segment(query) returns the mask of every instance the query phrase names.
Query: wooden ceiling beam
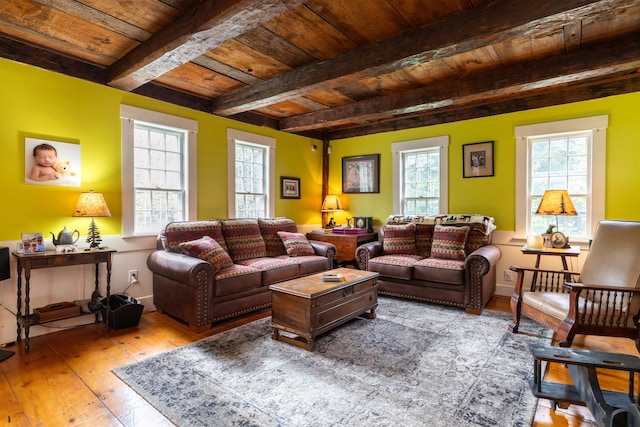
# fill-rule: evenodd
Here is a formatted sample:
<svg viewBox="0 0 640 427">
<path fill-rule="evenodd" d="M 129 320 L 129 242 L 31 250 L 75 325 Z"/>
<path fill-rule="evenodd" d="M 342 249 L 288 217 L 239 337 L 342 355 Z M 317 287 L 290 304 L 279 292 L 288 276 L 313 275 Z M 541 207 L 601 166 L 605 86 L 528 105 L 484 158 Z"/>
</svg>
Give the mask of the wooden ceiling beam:
<svg viewBox="0 0 640 427">
<path fill-rule="evenodd" d="M 391 117 L 462 106 L 491 99 L 517 96 L 526 92 L 530 93 L 585 80 L 607 79 L 614 76 L 636 72 L 640 69 L 640 39 L 634 36 L 612 41 L 597 47 L 589 47 L 589 56 L 580 51 L 545 59 L 516 64 L 458 79 L 435 83 L 431 86 L 390 95 L 371 98 L 360 102 L 285 118 L 280 121 L 280 129 L 287 132 L 298 132 L 330 127 L 337 127 L 387 119 Z"/>
<path fill-rule="evenodd" d="M 100 84 L 106 84 L 108 71 L 106 68 L 90 64 L 65 56 L 54 53 L 43 48 L 0 36 L 0 57 L 27 64 L 69 76 Z"/>
<path fill-rule="evenodd" d="M 514 112 L 584 101 L 611 96 L 640 91 L 640 77 L 636 74 L 630 74 L 610 80 L 577 84 L 555 89 L 529 96 L 524 95 L 516 99 L 500 100 L 482 104 L 460 108 L 453 108 L 401 118 L 367 124 L 362 126 L 336 130 L 327 132 L 328 137 L 331 141 L 384 132 L 388 132 L 435 125 L 479 118 Z"/>
<path fill-rule="evenodd" d="M 306 95 L 318 91 L 329 90 L 339 85 L 340 79 L 348 76 L 351 81 L 377 76 L 411 65 L 421 64 L 433 59 L 444 58 L 510 39 L 552 28 L 556 28 L 573 20 L 605 13 L 614 6 L 610 0 L 597 1 L 593 0 L 544 0 L 524 2 L 520 0 L 499 0 L 456 15 L 442 21 L 436 22 L 379 42 L 369 44 L 326 61 L 299 68 L 277 77 L 219 97 L 214 100 L 214 113 L 227 116 L 277 103 L 287 99 Z M 624 0 L 624 7 L 638 6 L 638 0 Z M 615 5 L 619 10 L 621 6 L 619 1 Z"/>
<path fill-rule="evenodd" d="M 305 0 L 218 0 L 214 1 L 202 1 L 188 12 L 149 38 L 112 65 L 109 70 L 109 84 L 117 88 L 130 91 L 197 57 L 231 39 L 247 32 L 274 18 L 292 8 L 299 6 Z"/>
</svg>

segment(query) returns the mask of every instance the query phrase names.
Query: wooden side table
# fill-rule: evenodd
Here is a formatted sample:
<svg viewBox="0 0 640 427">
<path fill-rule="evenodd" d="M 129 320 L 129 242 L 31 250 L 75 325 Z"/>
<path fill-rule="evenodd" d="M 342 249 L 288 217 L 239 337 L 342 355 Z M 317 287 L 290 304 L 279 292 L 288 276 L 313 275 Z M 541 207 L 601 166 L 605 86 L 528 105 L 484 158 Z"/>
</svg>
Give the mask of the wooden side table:
<svg viewBox="0 0 640 427">
<path fill-rule="evenodd" d="M 355 260 L 356 249 L 359 245 L 370 242 L 378 241 L 378 233 L 352 234 L 316 233 L 309 232 L 306 236 L 308 240 L 313 240 L 327 242 L 336 246 L 337 252 L 337 261 L 339 266 L 350 265 L 358 266 Z"/>
<path fill-rule="evenodd" d="M 37 319 L 31 312 L 30 303 L 30 285 L 31 270 L 35 269 L 88 264 L 95 264 L 95 290 L 99 290 L 99 267 L 101 263 L 106 263 L 106 292 L 107 304 L 106 311 L 108 316 L 109 308 L 110 284 L 112 260 L 112 255 L 117 250 L 105 249 L 88 251 L 64 252 L 47 251 L 41 254 L 27 254 L 12 252 L 13 256 L 17 258 L 17 308 L 16 312 L 17 322 L 17 341 L 21 341 L 21 331 L 23 326 L 25 331 L 25 352 L 29 352 L 29 326 L 40 324 Z M 25 309 L 22 313 L 22 273 L 24 269 L 25 289 L 24 297 Z M 109 327 L 106 321 L 107 332 Z"/>
<path fill-rule="evenodd" d="M 578 257 L 580 254 L 580 246 L 572 246 L 568 248 L 531 248 L 524 246 L 521 250 L 523 254 L 536 255 L 535 268 L 539 268 L 540 262 L 542 256 L 549 256 L 560 257 L 562 264 L 564 270 L 568 270 L 567 257 Z M 533 283 L 535 283 L 537 278 L 537 272 L 533 272 Z M 565 281 L 571 281 L 571 276 L 566 274 Z"/>
</svg>

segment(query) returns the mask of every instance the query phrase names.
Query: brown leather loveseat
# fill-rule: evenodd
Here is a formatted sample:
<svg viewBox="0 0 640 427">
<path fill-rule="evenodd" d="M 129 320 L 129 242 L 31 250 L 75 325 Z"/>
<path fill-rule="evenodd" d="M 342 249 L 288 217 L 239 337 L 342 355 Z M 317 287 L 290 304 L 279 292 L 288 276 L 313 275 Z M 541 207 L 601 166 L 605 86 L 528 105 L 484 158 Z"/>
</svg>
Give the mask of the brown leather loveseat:
<svg viewBox="0 0 640 427">
<path fill-rule="evenodd" d="M 495 228 L 493 218 L 480 215 L 455 215 L 449 214 L 431 217 L 394 215 L 388 217 L 383 228 L 383 240 L 359 246 L 356 251 L 356 260 L 360 269 L 379 272 L 378 285 L 379 293 L 394 296 L 460 307 L 471 313 L 479 314 L 494 294 L 496 283 L 496 265 L 501 256 L 500 248 L 491 244 L 491 234 Z"/>
<path fill-rule="evenodd" d="M 297 232 L 296 224 L 289 218 L 268 219 L 227 219 L 174 222 L 167 225 L 158 237 L 157 250 L 149 255 L 147 264 L 153 275 L 153 295 L 156 308 L 188 323 L 191 328 L 198 331 L 209 329 L 212 323 L 270 306 L 271 302 L 270 284 L 328 270 L 336 257 L 336 246 L 325 242 L 307 241 L 305 237 Z"/>
</svg>

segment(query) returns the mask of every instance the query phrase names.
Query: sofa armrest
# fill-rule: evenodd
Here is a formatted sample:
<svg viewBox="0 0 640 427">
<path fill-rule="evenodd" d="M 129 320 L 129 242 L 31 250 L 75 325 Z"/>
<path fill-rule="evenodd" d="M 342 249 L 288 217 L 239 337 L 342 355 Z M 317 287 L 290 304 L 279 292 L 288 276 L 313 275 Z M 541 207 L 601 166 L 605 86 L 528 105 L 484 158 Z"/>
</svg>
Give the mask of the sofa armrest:
<svg viewBox="0 0 640 427">
<path fill-rule="evenodd" d="M 481 275 L 486 275 L 490 270 L 496 266 L 501 257 L 501 251 L 496 245 L 489 244 L 479 248 L 474 251 L 465 258 L 465 269 L 468 270 L 474 268 L 477 273 Z M 473 267 L 473 265 L 478 263 L 478 267 Z"/>
<path fill-rule="evenodd" d="M 359 269 L 364 270 L 368 270 L 368 264 L 370 259 L 379 256 L 383 255 L 383 246 L 382 242 L 378 241 L 366 243 L 357 247 L 356 252 L 356 259 Z"/>
<path fill-rule="evenodd" d="M 332 243 L 320 241 L 313 240 L 309 240 L 309 242 L 312 246 L 314 250 L 316 255 L 321 256 L 328 257 L 330 269 L 332 265 L 333 266 L 335 261 L 337 257 L 337 248 Z"/>
<path fill-rule="evenodd" d="M 156 250 L 149 255 L 147 259 L 147 267 L 154 273 L 186 285 L 193 286 L 199 284 L 198 276 L 202 277 L 203 275 L 213 281 L 215 274 L 213 267 L 210 263 L 195 257 L 163 250 Z"/>
<path fill-rule="evenodd" d="M 495 291 L 496 281 L 496 266 L 501 257 L 501 251 L 496 245 L 488 244 L 477 249 L 466 257 L 465 262 L 466 287 L 467 285 L 469 298 L 465 308 L 467 312 L 479 314 L 490 299 Z"/>
</svg>

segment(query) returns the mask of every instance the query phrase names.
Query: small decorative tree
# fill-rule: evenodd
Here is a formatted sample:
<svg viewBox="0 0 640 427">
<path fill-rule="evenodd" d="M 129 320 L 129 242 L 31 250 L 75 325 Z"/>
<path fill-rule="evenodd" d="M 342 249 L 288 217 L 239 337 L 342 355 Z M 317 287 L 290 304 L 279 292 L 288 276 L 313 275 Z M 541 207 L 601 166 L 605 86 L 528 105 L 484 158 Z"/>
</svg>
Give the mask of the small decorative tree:
<svg viewBox="0 0 640 427">
<path fill-rule="evenodd" d="M 98 249 L 102 241 L 99 230 L 92 218 L 92 220 L 88 232 L 88 236 L 85 242 L 89 243 L 89 249 Z"/>
</svg>

